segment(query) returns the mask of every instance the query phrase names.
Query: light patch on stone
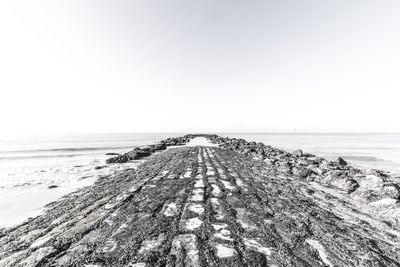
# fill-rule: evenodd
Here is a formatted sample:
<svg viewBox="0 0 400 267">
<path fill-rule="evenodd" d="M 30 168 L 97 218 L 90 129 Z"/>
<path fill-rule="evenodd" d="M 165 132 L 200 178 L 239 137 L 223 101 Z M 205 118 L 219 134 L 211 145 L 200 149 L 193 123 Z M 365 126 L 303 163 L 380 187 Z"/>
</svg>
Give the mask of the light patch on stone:
<svg viewBox="0 0 400 267">
<path fill-rule="evenodd" d="M 177 257 L 177 261 L 181 259 L 183 258 L 183 265 L 185 266 L 194 267 L 198 267 L 200 266 L 199 257 L 199 252 L 197 246 L 197 237 L 193 234 L 186 234 L 182 235 L 179 235 L 175 237 L 172 243 L 171 254 Z"/>
<path fill-rule="evenodd" d="M 202 225 L 203 222 L 197 217 L 193 217 L 195 218 L 187 219 L 185 222 L 185 228 L 188 230 L 194 230 L 198 228 Z"/>
<path fill-rule="evenodd" d="M 210 198 L 212 208 L 214 212 L 215 213 L 214 218 L 218 220 L 223 220 L 225 217 L 225 215 L 221 205 L 218 198 Z"/>
<path fill-rule="evenodd" d="M 104 221 L 104 223 L 105 223 L 111 227 L 113 225 L 113 221 L 108 218 L 107 217 Z"/>
<path fill-rule="evenodd" d="M 154 250 L 161 245 L 165 238 L 165 236 L 162 232 L 157 238 L 143 241 L 142 245 L 139 251 L 139 254 L 141 254 L 149 252 Z"/>
<path fill-rule="evenodd" d="M 205 210 L 202 204 L 198 204 L 190 203 L 188 204 L 187 205 L 187 209 L 188 209 L 193 212 L 199 214 L 205 213 L 204 212 Z"/>
<path fill-rule="evenodd" d="M 206 175 L 209 176 L 214 176 L 215 175 L 215 171 L 213 170 L 207 170 Z"/>
<path fill-rule="evenodd" d="M 193 190 L 193 195 L 188 199 L 191 201 L 197 201 L 201 202 L 204 201 L 204 190 L 201 188 L 197 188 Z"/>
<path fill-rule="evenodd" d="M 247 230 L 256 230 L 257 228 L 257 227 L 248 217 L 248 213 L 246 209 L 241 208 L 237 208 L 236 210 L 237 212 L 237 221 L 242 227 L 243 228 Z"/>
<path fill-rule="evenodd" d="M 174 216 L 177 215 L 178 211 L 178 208 L 176 203 L 172 202 L 173 203 L 170 203 L 165 206 L 163 214 L 168 217 Z"/>
<path fill-rule="evenodd" d="M 142 186 L 140 185 L 135 185 L 133 186 L 128 190 L 133 193 L 134 192 L 135 192 Z"/>
<path fill-rule="evenodd" d="M 213 192 L 211 192 L 213 196 L 218 197 L 221 195 L 221 191 L 218 185 L 212 184 L 211 183 L 212 191 Z"/>
<path fill-rule="evenodd" d="M 244 238 L 244 243 L 246 247 L 252 250 L 254 250 L 258 252 L 267 255 L 265 256 L 270 256 L 271 254 L 271 249 L 267 247 L 262 246 L 257 240 L 248 238 Z"/>
<path fill-rule="evenodd" d="M 123 223 L 123 225 L 122 223 L 113 235 L 121 233 L 124 229 L 128 227 L 129 226 L 125 223 Z"/>
<path fill-rule="evenodd" d="M 200 180 L 196 181 L 196 182 L 194 186 L 196 188 L 204 188 L 205 186 L 203 180 Z"/>
<path fill-rule="evenodd" d="M 217 182 L 215 177 L 208 177 L 208 182 L 212 184 Z"/>
<path fill-rule="evenodd" d="M 109 203 L 107 204 L 103 207 L 107 210 L 113 209 L 117 204 L 118 203 Z"/>
<path fill-rule="evenodd" d="M 172 173 L 168 175 L 167 178 L 168 179 L 176 179 L 176 174 Z"/>
<path fill-rule="evenodd" d="M 217 257 L 222 258 L 226 258 L 234 256 L 237 254 L 236 250 L 231 246 L 224 244 L 215 244 L 214 246 L 216 250 L 216 253 Z"/>
<path fill-rule="evenodd" d="M 231 233 L 229 230 L 225 229 L 220 229 L 222 230 L 216 231 L 218 232 L 214 234 L 215 237 L 228 241 L 232 241 L 234 240 L 230 237 Z"/>
<path fill-rule="evenodd" d="M 39 238 L 33 243 L 32 243 L 30 247 L 33 248 L 39 247 L 40 246 L 44 244 L 48 241 L 53 238 L 54 234 L 55 233 L 48 233 L 48 234 Z"/>
<path fill-rule="evenodd" d="M 374 206 L 388 206 L 396 204 L 398 201 L 396 199 L 386 198 L 384 199 L 383 199 L 373 202 L 369 203 L 369 205 Z"/>
<path fill-rule="evenodd" d="M 117 247 L 117 242 L 113 240 L 109 240 L 105 242 L 105 246 L 103 248 L 102 252 L 107 253 L 114 251 Z"/>
<path fill-rule="evenodd" d="M 212 225 L 214 229 L 214 230 L 218 231 L 219 230 L 224 229 L 228 227 L 228 225 L 224 223 L 218 223 L 216 224 L 212 224 Z"/>
<path fill-rule="evenodd" d="M 187 169 L 186 173 L 182 176 L 185 178 L 190 178 L 191 176 L 192 170 L 191 169 Z"/>
<path fill-rule="evenodd" d="M 133 263 L 135 264 L 130 264 L 129 267 L 146 267 L 146 263 Z"/>
<path fill-rule="evenodd" d="M 333 266 L 333 264 L 328 260 L 325 248 L 324 247 L 319 241 L 310 239 L 306 239 L 305 241 L 309 244 L 315 249 L 317 250 L 321 259 L 325 264 L 329 266 Z"/>
<path fill-rule="evenodd" d="M 60 216 L 59 218 L 57 218 L 51 222 L 52 225 L 60 223 L 62 219 Z"/>
<path fill-rule="evenodd" d="M 49 247 L 43 247 L 36 250 L 30 253 L 30 256 L 25 259 L 21 262 L 19 262 L 18 266 L 37 266 L 44 258 L 53 253 L 56 251 L 52 246 L 47 246 Z"/>
<path fill-rule="evenodd" d="M 143 189 L 152 188 L 156 187 L 156 185 L 152 184 L 147 184 L 149 185 L 145 185 L 143 188 Z"/>
<path fill-rule="evenodd" d="M 232 185 L 230 182 L 221 180 L 221 181 L 223 185 L 227 190 L 233 191 L 237 188 L 233 186 Z"/>
<path fill-rule="evenodd" d="M 129 197 L 129 194 L 125 193 L 121 193 L 123 194 L 118 195 L 116 199 L 118 201 L 123 201 Z"/>
</svg>

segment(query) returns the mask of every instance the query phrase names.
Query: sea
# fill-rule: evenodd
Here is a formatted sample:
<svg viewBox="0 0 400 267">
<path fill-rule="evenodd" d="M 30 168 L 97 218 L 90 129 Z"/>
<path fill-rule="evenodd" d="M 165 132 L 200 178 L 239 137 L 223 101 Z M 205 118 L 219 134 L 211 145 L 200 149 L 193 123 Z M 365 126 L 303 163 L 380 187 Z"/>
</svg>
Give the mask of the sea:
<svg viewBox="0 0 400 267">
<path fill-rule="evenodd" d="M 181 133 L 119 133 L 105 134 L 96 133 L 92 134 L 37 134 L 0 137 L 0 227 L 7 227 L 20 223 L 29 217 L 33 217 L 43 212 L 45 205 L 79 188 L 93 184 L 99 176 L 106 175 L 127 168 L 135 168 L 140 162 L 136 161 L 125 164 L 114 164 L 106 166 L 105 160 L 110 157 L 105 153 L 123 153 L 135 147 L 158 142 L 169 137 L 185 135 Z M 340 156 L 355 167 L 381 169 L 387 171 L 396 176 L 400 175 L 400 134 L 349 134 L 283 133 L 218 133 L 219 135 L 245 139 L 249 141 L 259 142 L 291 152 L 298 149 L 332 160 Z"/>
</svg>

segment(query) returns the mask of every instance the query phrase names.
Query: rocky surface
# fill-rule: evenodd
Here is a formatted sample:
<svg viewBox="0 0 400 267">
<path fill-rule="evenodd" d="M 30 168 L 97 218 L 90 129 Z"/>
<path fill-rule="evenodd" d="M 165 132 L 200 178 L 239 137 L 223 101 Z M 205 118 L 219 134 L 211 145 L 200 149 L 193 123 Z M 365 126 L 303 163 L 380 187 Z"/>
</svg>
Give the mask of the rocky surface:
<svg viewBox="0 0 400 267">
<path fill-rule="evenodd" d="M 347 266 L 400 266 L 400 207 L 398 201 L 398 187 L 393 178 L 378 170 L 359 170 L 339 162 L 332 162 L 301 152 L 289 153 L 260 144 L 208 135 L 213 142 L 221 144 L 221 148 L 192 147 L 172 148 L 160 154 L 151 156 L 137 170 L 127 169 L 117 174 L 102 177 L 92 186 L 84 188 L 48 205 L 46 213 L 17 227 L 0 231 L 0 266 Z M 194 136 L 185 136 L 184 141 Z"/>
</svg>

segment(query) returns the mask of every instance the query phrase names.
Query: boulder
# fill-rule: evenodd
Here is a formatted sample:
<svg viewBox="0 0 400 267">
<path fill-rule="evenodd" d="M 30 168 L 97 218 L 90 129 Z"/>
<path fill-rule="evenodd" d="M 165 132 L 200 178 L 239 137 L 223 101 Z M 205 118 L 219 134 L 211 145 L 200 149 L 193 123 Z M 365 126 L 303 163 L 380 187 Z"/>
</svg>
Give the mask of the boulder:
<svg viewBox="0 0 400 267">
<path fill-rule="evenodd" d="M 158 143 L 160 144 L 155 144 L 154 147 L 155 150 L 165 150 L 167 147 L 168 146 L 164 143 Z"/>
<path fill-rule="evenodd" d="M 327 185 L 347 192 L 347 193 L 351 193 L 353 192 L 360 186 L 357 181 L 349 176 L 347 172 L 338 170 L 332 170 L 327 173 L 327 174 L 323 179 L 323 183 Z"/>
<path fill-rule="evenodd" d="M 142 149 L 138 148 L 140 149 L 135 149 L 124 154 L 129 160 L 135 160 L 139 159 L 143 157 L 146 157 L 151 155 L 150 148 L 149 150 L 145 149 Z"/>
<path fill-rule="evenodd" d="M 123 155 L 118 155 L 120 156 L 113 157 L 106 160 L 107 165 L 108 164 L 113 163 L 125 163 L 129 161 L 129 158 L 127 156 Z"/>
<path fill-rule="evenodd" d="M 311 174 L 311 171 L 303 167 L 296 167 L 292 168 L 292 171 L 293 175 L 299 176 L 301 178 L 305 178 Z"/>
<path fill-rule="evenodd" d="M 346 166 L 347 164 L 347 163 L 343 158 L 339 157 L 334 161 L 334 164 L 341 166 Z"/>
<path fill-rule="evenodd" d="M 300 157 L 303 156 L 303 151 L 300 149 L 296 150 L 292 153 L 294 156 Z"/>
<path fill-rule="evenodd" d="M 93 169 L 97 170 L 107 167 L 105 166 L 97 166 Z"/>
</svg>

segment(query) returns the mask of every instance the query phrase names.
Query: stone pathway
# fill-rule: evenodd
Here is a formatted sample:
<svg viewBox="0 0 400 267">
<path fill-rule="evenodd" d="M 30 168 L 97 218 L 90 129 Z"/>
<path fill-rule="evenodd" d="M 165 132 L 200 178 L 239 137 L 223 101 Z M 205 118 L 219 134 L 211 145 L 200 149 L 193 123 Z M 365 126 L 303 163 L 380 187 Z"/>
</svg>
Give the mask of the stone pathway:
<svg viewBox="0 0 400 267">
<path fill-rule="evenodd" d="M 48 210 L 45 214 L 15 228 L 0 230 L 0 266 L 230 266 L 400 266 L 400 231 L 384 223 L 374 224 L 374 218 L 353 209 L 349 203 L 343 203 L 328 192 L 297 179 L 273 175 L 265 162 L 252 160 L 233 151 L 210 147 L 183 147 L 169 150 L 151 158 L 136 171 L 126 170 L 115 175 L 103 177 L 93 186 L 79 190 L 49 205 Z"/>
</svg>

